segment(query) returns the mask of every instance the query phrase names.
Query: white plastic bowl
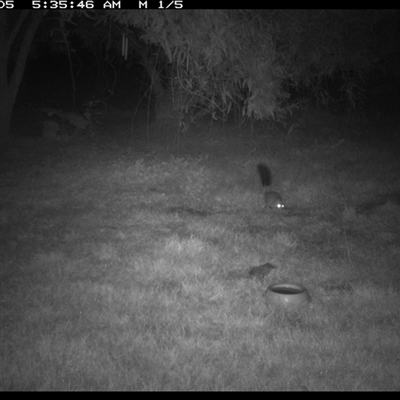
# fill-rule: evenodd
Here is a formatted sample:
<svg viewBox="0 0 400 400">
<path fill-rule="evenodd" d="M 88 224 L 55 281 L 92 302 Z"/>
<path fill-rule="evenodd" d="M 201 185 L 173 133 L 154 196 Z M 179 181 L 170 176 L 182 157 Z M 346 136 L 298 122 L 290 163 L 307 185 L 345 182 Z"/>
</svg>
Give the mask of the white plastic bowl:
<svg viewBox="0 0 400 400">
<path fill-rule="evenodd" d="M 277 304 L 288 306 L 294 306 L 307 304 L 312 300 L 307 290 L 304 286 L 296 284 L 286 283 L 281 283 L 279 284 L 275 284 L 268 287 L 265 295 L 267 302 Z"/>
</svg>

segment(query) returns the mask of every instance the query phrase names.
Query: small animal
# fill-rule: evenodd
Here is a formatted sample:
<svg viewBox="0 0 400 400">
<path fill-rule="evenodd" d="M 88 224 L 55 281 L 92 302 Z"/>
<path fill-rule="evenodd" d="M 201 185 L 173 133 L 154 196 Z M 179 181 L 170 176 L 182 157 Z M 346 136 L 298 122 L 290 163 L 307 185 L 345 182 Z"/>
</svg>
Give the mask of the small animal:
<svg viewBox="0 0 400 400">
<path fill-rule="evenodd" d="M 263 195 L 266 206 L 271 209 L 280 209 L 284 208 L 283 200 L 280 194 L 276 192 L 272 191 L 268 191 L 267 187 L 271 185 L 272 181 L 271 171 L 267 165 L 261 163 L 257 165 L 257 169 L 259 174 L 262 186 L 264 191 Z"/>
<path fill-rule="evenodd" d="M 261 279 L 265 278 L 272 270 L 277 268 L 277 267 L 270 263 L 265 263 L 265 264 L 257 266 L 251 267 L 248 271 L 250 277 L 255 277 Z"/>
</svg>

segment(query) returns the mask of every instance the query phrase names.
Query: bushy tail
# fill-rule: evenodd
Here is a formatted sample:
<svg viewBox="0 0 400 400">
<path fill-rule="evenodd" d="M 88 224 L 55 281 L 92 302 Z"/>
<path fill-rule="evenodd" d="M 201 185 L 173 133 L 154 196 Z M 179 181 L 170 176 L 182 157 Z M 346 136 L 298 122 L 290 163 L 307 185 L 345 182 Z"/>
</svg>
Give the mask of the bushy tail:
<svg viewBox="0 0 400 400">
<path fill-rule="evenodd" d="M 271 172 L 268 166 L 262 163 L 261 163 L 257 165 L 257 169 L 261 180 L 261 183 L 263 187 L 270 186 L 272 182 L 272 179 Z"/>
</svg>

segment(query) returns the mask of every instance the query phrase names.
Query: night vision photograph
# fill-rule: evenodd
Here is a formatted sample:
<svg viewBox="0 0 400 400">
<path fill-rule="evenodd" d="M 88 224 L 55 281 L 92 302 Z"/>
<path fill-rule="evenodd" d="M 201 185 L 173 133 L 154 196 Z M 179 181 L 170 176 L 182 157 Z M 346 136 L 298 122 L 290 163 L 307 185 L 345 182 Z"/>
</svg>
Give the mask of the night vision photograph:
<svg viewBox="0 0 400 400">
<path fill-rule="evenodd" d="M 183 1 L 172 2 L 176 9 L 114 9 L 84 8 L 70 2 L 33 1 L 29 9 L 12 8 L 13 0 L 0 2 L 0 391 L 400 391 L 400 10 L 379 9 L 189 9 Z"/>
</svg>

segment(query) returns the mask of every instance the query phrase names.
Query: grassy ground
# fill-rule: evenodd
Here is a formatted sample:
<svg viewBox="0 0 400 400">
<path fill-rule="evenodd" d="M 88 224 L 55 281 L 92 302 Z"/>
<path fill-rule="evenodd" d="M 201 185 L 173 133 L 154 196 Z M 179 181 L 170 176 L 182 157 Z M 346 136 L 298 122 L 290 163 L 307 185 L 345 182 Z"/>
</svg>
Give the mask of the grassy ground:
<svg viewBox="0 0 400 400">
<path fill-rule="evenodd" d="M 1 157 L 0 244 L 0 390 L 400 390 L 400 205 L 399 158 L 392 143 L 382 146 L 346 140 L 346 127 L 337 127 L 332 121 L 322 117 L 317 127 L 304 120 L 290 136 L 232 131 L 218 127 L 201 135 L 196 129 L 174 146 L 171 141 L 147 143 L 133 140 L 51 143 L 41 140 L 20 142 Z M 284 281 L 299 282 L 307 287 L 313 299 L 309 306 L 287 309 L 267 303 L 263 295 L 269 284 Z M 282 192 L 288 207 L 282 212 L 264 211 L 255 165 L 261 160 L 269 164 L 274 174 L 274 189 Z M 278 266 L 265 280 L 249 279 L 247 268 L 269 262 Z"/>
</svg>

